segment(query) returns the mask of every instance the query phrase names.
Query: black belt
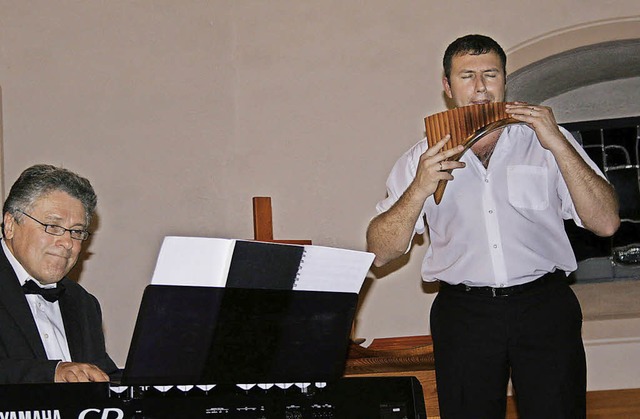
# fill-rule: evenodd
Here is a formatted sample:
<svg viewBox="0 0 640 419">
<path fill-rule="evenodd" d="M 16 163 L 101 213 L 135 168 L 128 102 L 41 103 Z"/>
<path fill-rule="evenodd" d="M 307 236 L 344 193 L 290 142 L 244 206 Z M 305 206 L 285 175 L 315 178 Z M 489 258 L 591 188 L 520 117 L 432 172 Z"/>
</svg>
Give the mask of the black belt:
<svg viewBox="0 0 640 419">
<path fill-rule="evenodd" d="M 548 273 L 531 282 L 523 284 L 506 287 L 489 287 L 487 286 L 475 287 L 464 284 L 452 285 L 442 281 L 440 281 L 440 291 L 450 291 L 466 293 L 470 295 L 486 296 L 491 297 L 505 297 L 520 294 L 532 290 L 552 281 L 566 279 L 566 274 L 562 271 L 553 271 L 555 272 Z"/>
</svg>

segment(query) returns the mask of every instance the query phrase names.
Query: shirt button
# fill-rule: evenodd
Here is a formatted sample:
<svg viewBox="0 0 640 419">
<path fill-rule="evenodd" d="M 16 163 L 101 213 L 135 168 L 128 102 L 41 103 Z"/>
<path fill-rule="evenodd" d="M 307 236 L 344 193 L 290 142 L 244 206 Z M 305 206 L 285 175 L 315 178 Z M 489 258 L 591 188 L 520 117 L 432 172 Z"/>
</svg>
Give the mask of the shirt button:
<svg viewBox="0 0 640 419">
<path fill-rule="evenodd" d="M 489 210 L 488 212 L 489 214 L 493 214 L 493 210 Z"/>
<path fill-rule="evenodd" d="M 486 179 L 485 180 L 484 179 L 485 183 L 489 183 L 489 179 L 484 178 Z"/>
<path fill-rule="evenodd" d="M 498 247 L 495 243 L 493 246 L 494 249 L 498 248 Z"/>
<path fill-rule="evenodd" d="M 44 335 L 45 340 L 46 339 L 50 338 L 49 337 L 49 336 L 46 332 Z"/>
</svg>

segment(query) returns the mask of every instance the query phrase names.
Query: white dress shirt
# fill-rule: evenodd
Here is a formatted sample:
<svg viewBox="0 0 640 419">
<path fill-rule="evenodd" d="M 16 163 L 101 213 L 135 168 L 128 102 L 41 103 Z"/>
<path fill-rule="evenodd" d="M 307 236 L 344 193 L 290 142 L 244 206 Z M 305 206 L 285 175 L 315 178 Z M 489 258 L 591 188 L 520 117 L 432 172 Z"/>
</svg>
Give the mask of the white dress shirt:
<svg viewBox="0 0 640 419">
<path fill-rule="evenodd" d="M 59 304 L 59 302 L 50 302 L 44 299 L 41 295 L 35 294 L 25 295 L 38 329 L 40 337 L 45 349 L 48 359 L 52 360 L 71 361 L 71 358 Z M 4 240 L 2 240 L 2 248 L 16 275 L 21 287 L 29 279 L 33 280 L 37 285 L 44 287 L 38 281 L 31 277 L 15 258 L 8 248 Z M 51 284 L 45 287 L 52 287 Z"/>
<path fill-rule="evenodd" d="M 462 283 L 473 286 L 505 287 L 529 282 L 546 273 L 559 269 L 570 272 L 577 268 L 575 257 L 563 224 L 563 219 L 573 219 L 577 225 L 582 226 L 553 154 L 541 146 L 533 130 L 525 125 L 510 125 L 504 129 L 496 146 L 487 170 L 471 150 L 461 157 L 467 167 L 452 171 L 455 180 L 448 182 L 440 204 L 436 205 L 431 195 L 425 202 L 422 213 L 415 226 L 415 233 L 422 234 L 425 230 L 425 217 L 428 225 L 431 244 L 428 248 L 422 266 L 422 276 L 425 281 L 441 280 L 451 284 Z M 415 176 L 420 156 L 429 147 L 425 138 L 407 151 L 395 164 L 387 181 L 387 198 L 379 202 L 376 208 L 379 213 L 386 211 L 398 200 Z M 583 158 L 600 176 L 605 177 L 567 130 L 560 129 Z"/>
</svg>

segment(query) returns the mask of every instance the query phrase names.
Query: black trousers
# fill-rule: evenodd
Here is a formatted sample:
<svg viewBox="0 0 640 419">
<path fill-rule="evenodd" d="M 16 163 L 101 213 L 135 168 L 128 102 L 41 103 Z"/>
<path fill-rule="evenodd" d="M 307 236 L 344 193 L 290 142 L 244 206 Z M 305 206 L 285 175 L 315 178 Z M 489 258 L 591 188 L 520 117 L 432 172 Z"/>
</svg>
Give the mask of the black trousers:
<svg viewBox="0 0 640 419">
<path fill-rule="evenodd" d="M 431 312 L 431 332 L 433 337 L 437 387 L 441 417 L 445 419 L 464 418 L 505 418 L 508 379 L 511 377 L 520 419 L 586 418 L 586 362 L 581 334 L 582 314 L 578 300 L 565 280 L 554 278 L 533 288 L 509 296 L 478 295 L 456 287 L 442 287 L 433 304 Z"/>
</svg>

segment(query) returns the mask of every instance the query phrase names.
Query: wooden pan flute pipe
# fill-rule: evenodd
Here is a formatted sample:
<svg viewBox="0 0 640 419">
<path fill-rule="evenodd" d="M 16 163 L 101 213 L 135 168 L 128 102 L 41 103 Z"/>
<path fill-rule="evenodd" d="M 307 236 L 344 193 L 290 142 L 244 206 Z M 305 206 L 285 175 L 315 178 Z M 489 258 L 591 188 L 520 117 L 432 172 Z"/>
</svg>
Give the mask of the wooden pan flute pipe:
<svg viewBox="0 0 640 419">
<path fill-rule="evenodd" d="M 518 124 L 522 122 L 508 116 L 505 109 L 506 102 L 492 102 L 490 103 L 465 106 L 434 114 L 425 118 L 425 125 L 428 145 L 431 147 L 448 134 L 452 135 L 450 141 L 444 146 L 443 150 L 448 150 L 461 144 L 465 147 L 463 151 L 453 156 L 449 160 L 457 161 L 475 143 L 489 133 L 510 124 Z M 439 204 L 441 200 L 448 180 L 440 180 L 434 195 L 435 204 Z"/>
</svg>

